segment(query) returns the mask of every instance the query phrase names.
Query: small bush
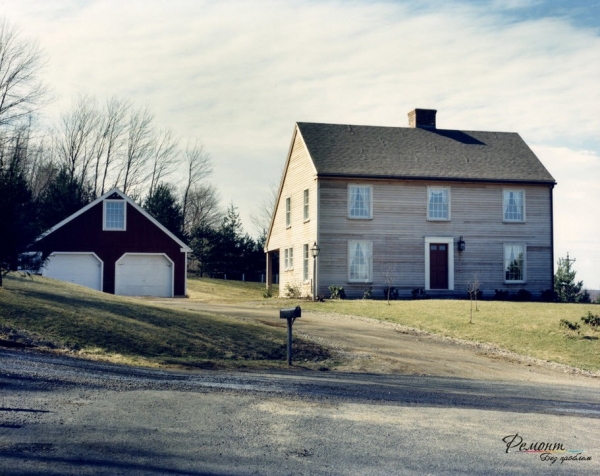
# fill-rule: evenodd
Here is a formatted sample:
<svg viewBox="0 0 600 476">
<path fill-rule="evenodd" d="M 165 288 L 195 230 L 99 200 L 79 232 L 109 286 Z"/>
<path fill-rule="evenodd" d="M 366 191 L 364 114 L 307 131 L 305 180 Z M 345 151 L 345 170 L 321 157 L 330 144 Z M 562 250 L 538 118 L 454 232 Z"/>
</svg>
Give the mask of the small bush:
<svg viewBox="0 0 600 476">
<path fill-rule="evenodd" d="M 493 300 L 503 301 L 508 300 L 509 296 L 509 291 L 507 290 L 500 290 L 496 289 L 493 298 Z"/>
<path fill-rule="evenodd" d="M 399 296 L 399 291 L 394 287 L 387 287 L 383 289 L 383 295 L 384 299 L 396 300 Z M 389 298 L 388 295 L 388 291 L 389 293 Z"/>
<path fill-rule="evenodd" d="M 581 317 L 581 320 L 586 324 L 595 329 L 598 329 L 600 326 L 600 316 L 598 315 L 593 315 L 589 310 L 587 316 Z"/>
<path fill-rule="evenodd" d="M 517 293 L 515 299 L 520 302 L 526 302 L 531 301 L 532 296 L 531 292 L 525 289 L 520 289 Z"/>
<path fill-rule="evenodd" d="M 427 294 L 423 288 L 416 288 L 411 291 L 411 295 L 412 299 L 419 300 L 425 299 L 429 299 L 429 295 Z"/>
<path fill-rule="evenodd" d="M 559 324 L 560 326 L 572 331 L 577 331 L 580 329 L 580 325 L 577 323 L 573 323 L 565 319 L 561 319 Z"/>
<path fill-rule="evenodd" d="M 284 289 L 284 293 L 285 297 L 290 298 L 296 299 L 301 297 L 301 291 L 300 287 L 296 284 L 286 283 L 286 285 Z"/>
<path fill-rule="evenodd" d="M 270 288 L 269 290 L 268 288 L 264 290 L 263 295 L 263 296 L 265 299 L 272 298 L 272 294 Z"/>
<path fill-rule="evenodd" d="M 363 299 L 371 299 L 373 298 L 372 287 L 370 287 L 366 289 L 363 294 Z"/>
<path fill-rule="evenodd" d="M 345 299 L 346 296 L 344 288 L 340 286 L 332 285 L 330 286 L 329 287 L 330 295 L 330 299 Z"/>
<path fill-rule="evenodd" d="M 541 300 L 545 302 L 553 302 L 557 300 L 557 293 L 552 289 L 547 289 L 541 292 Z"/>
</svg>

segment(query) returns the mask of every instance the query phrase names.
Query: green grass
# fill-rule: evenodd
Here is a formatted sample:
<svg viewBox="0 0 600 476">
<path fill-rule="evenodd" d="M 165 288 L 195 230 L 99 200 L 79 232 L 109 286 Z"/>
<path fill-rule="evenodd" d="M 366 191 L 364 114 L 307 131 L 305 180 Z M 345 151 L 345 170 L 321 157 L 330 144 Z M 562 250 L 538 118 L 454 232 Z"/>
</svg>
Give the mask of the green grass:
<svg viewBox="0 0 600 476">
<path fill-rule="evenodd" d="M 96 292 L 85 288 L 37 276 L 32 279 L 12 274 L 5 277 L 4 287 L 0 289 L 0 338 L 41 343 L 47 347 L 66 348 L 83 355 L 128 363 L 155 365 L 195 366 L 207 368 L 274 367 L 286 365 L 286 330 L 232 318 L 183 310 L 169 309 L 144 303 L 134 299 Z M 295 338 L 294 358 L 298 361 L 328 358 L 328 351 L 318 346 Z"/>
</svg>

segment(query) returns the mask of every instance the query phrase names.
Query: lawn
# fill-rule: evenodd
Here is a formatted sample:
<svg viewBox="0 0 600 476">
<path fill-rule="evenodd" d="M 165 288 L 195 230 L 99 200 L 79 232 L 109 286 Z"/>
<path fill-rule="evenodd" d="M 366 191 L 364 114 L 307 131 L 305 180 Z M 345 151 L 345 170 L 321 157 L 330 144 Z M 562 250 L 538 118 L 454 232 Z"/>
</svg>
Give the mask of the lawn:
<svg viewBox="0 0 600 476">
<path fill-rule="evenodd" d="M 5 277 L 4 287 L 0 289 L 0 339 L 34 343 L 45 347 L 69 350 L 83 356 L 142 365 L 164 365 L 209 368 L 279 367 L 286 366 L 286 331 L 281 329 L 205 313 L 162 308 L 130 298 L 101 293 L 78 286 L 37 276 L 30 278 L 12 274 Z M 329 356 L 328 351 L 314 344 L 294 339 L 294 359 L 323 362 Z M 243 286 L 238 286 L 238 300 L 243 294 Z"/>
<path fill-rule="evenodd" d="M 478 302 L 478 311 L 473 311 L 473 324 L 469 323 L 470 317 L 470 302 L 466 300 L 435 300 L 391 301 L 389 305 L 384 301 L 360 300 L 331 300 L 324 303 L 306 303 L 302 305 L 303 309 L 367 317 L 395 323 L 445 336 L 482 343 L 488 343 L 503 349 L 544 360 L 556 362 L 592 371 L 600 371 L 600 333 L 585 325 L 580 319 L 589 312 L 600 316 L 600 305 L 548 303 L 528 303 L 489 301 Z M 559 325 L 562 318 L 581 325 L 579 332 L 570 331 Z"/>
</svg>

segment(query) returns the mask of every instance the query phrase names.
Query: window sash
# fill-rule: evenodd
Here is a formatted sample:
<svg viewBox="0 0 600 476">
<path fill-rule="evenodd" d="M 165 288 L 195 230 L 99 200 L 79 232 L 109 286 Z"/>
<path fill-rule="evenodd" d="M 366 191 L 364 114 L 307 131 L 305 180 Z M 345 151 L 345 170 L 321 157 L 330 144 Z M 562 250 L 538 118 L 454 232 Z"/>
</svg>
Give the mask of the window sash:
<svg viewBox="0 0 600 476">
<path fill-rule="evenodd" d="M 428 220 L 449 220 L 449 190 L 446 188 L 428 188 Z"/>
<path fill-rule="evenodd" d="M 351 282 L 372 282 L 372 242 L 368 241 L 349 241 L 349 259 L 348 280 Z"/>
<path fill-rule="evenodd" d="M 525 245 L 521 244 L 504 244 L 504 278 L 506 282 L 525 282 Z"/>
<path fill-rule="evenodd" d="M 289 198 L 286 198 L 286 227 L 292 226 L 291 225 L 291 198 L 287 197 Z"/>
<path fill-rule="evenodd" d="M 304 191 L 304 219 L 305 221 L 309 219 L 309 190 L 307 189 L 305 190 Z"/>
<path fill-rule="evenodd" d="M 303 253 L 304 257 L 303 262 L 303 278 L 304 282 L 309 280 L 309 246 L 310 245 L 306 244 L 303 247 Z"/>
<path fill-rule="evenodd" d="M 516 221 L 520 222 L 524 221 L 524 191 L 520 190 L 504 190 L 504 204 L 503 208 L 504 212 L 503 215 L 504 221 Z"/>
<path fill-rule="evenodd" d="M 110 201 L 108 200 L 104 202 L 104 229 L 109 230 L 125 230 L 125 200 L 118 200 Z"/>
<path fill-rule="evenodd" d="M 348 201 L 349 201 L 348 214 L 349 218 L 353 218 L 368 219 L 372 217 L 372 206 L 371 197 L 372 187 L 368 185 L 363 186 L 357 185 L 350 185 L 348 191 L 349 196 Z"/>
</svg>

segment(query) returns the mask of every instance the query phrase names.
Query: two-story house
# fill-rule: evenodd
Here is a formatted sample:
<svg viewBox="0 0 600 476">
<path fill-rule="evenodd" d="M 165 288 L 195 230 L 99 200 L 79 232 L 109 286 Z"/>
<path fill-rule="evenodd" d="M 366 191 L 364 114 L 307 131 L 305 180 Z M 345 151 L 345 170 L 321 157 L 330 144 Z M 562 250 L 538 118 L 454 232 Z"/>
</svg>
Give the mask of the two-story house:
<svg viewBox="0 0 600 476">
<path fill-rule="evenodd" d="M 467 284 L 477 278 L 488 298 L 497 289 L 515 291 L 526 288 L 535 297 L 553 286 L 553 188 L 556 182 L 518 133 L 447 130 L 436 129 L 436 110 L 416 109 L 409 113 L 409 127 L 387 127 L 308 123 L 296 123 L 265 248 L 267 255 L 267 286 L 272 282 L 274 256 L 279 255 L 280 295 L 289 286 L 301 289 L 303 294 L 327 295 L 329 285 L 343 286 L 348 297 L 361 297 L 370 286 L 375 296 L 382 296 L 382 291 L 388 284 L 398 289 L 401 296 L 408 297 L 413 289 L 422 288 L 432 297 L 465 296 Z M 310 251 L 315 242 L 321 250 L 315 262 Z"/>
</svg>

